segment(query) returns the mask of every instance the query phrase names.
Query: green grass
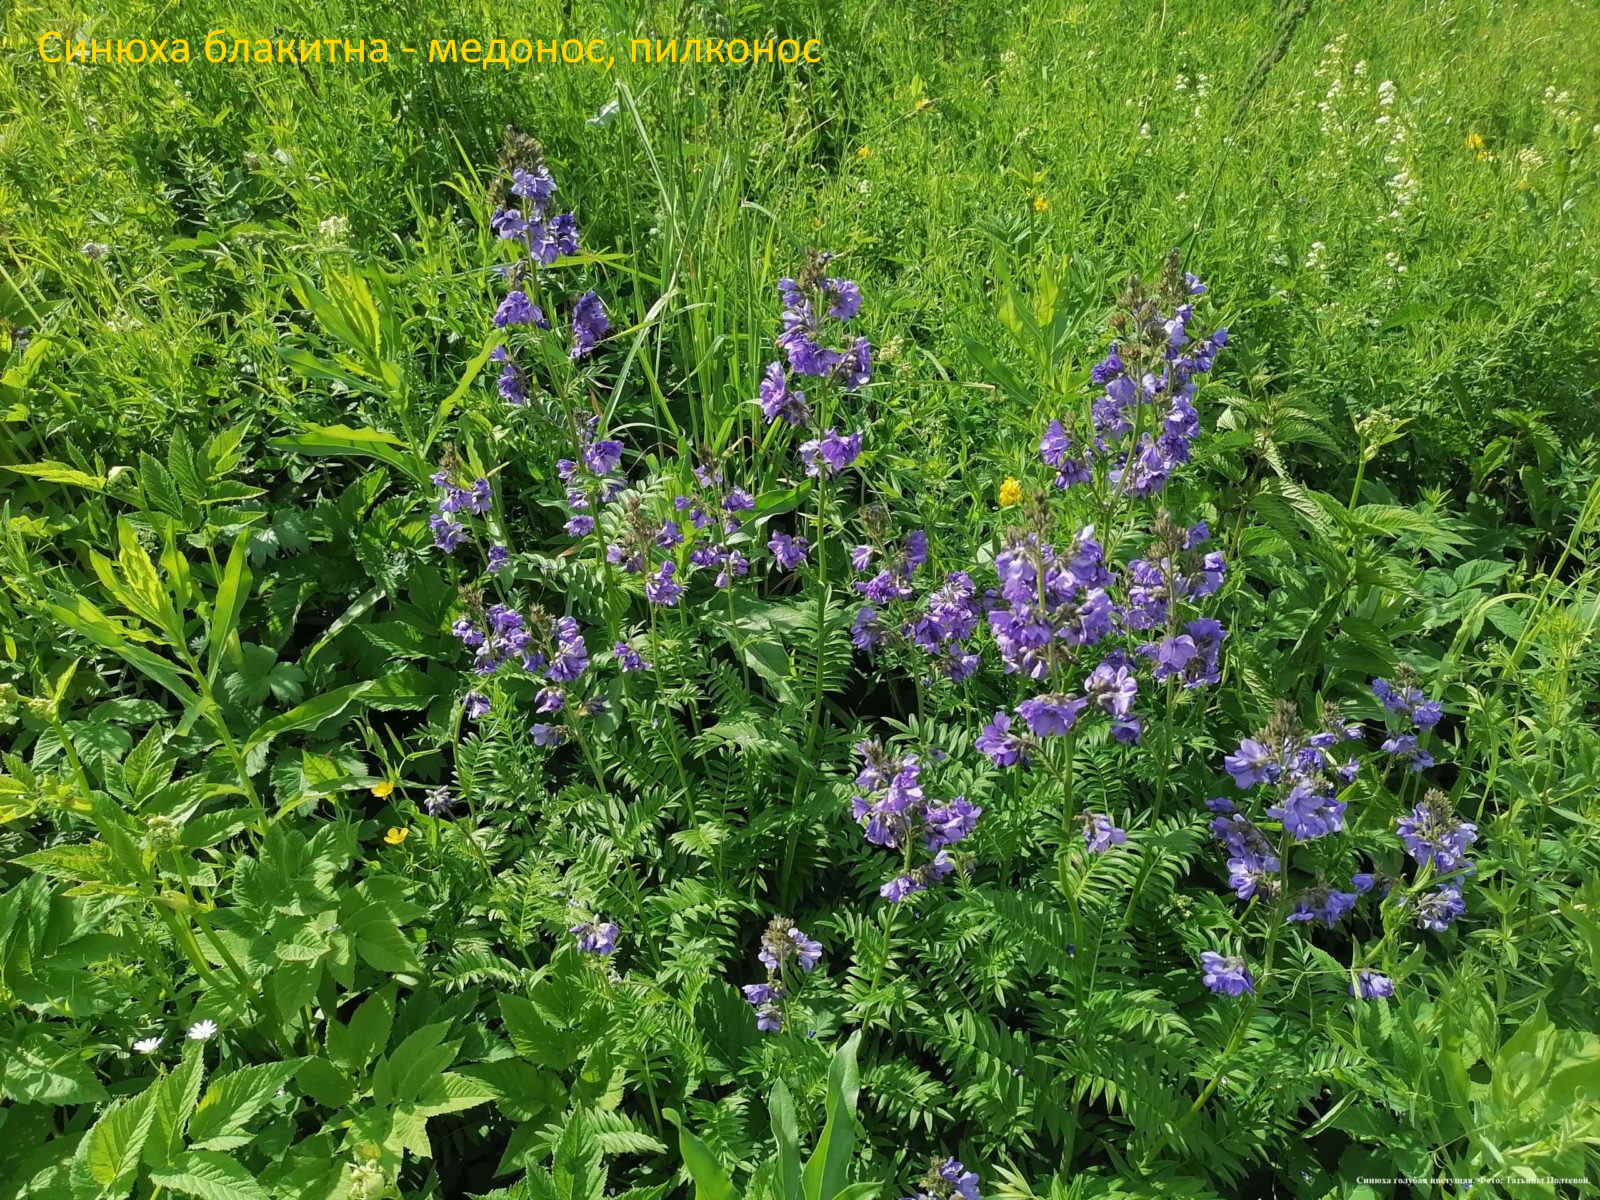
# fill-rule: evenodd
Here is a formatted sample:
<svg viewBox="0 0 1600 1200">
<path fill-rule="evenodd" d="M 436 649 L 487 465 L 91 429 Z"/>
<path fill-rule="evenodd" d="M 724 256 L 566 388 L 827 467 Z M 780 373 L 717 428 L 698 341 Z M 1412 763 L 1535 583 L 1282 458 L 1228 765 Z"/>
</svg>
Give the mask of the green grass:
<svg viewBox="0 0 1600 1200">
<path fill-rule="evenodd" d="M 1496 408 L 1548 414 L 1569 432 L 1584 429 L 1596 394 L 1595 51 L 1581 5 L 1319 6 L 1287 17 L 1268 5 L 1164 4 L 1140 19 L 1107 5 L 844 5 L 636 6 L 404 6 L 400 13 L 342 4 L 167 7 L 128 2 L 100 20 L 22 4 L 9 15 L 0 104 L 10 117 L 0 134 L 0 316 L 50 333 L 25 405 L 5 426 L 16 456 L 100 452 L 110 464 L 163 440 L 172 424 L 219 426 L 244 414 L 262 427 L 330 412 L 330 397 L 282 368 L 278 348 L 308 340 L 288 278 L 358 268 L 392 272 L 407 312 L 404 347 L 424 389 L 443 393 L 481 339 L 490 302 L 483 188 L 507 123 L 541 138 L 595 249 L 621 255 L 605 284 L 642 318 L 661 293 L 668 297 L 647 340 L 654 384 L 636 371 L 626 403 L 661 419 L 659 396 L 692 439 L 720 439 L 753 390 L 775 304 L 769 280 L 810 245 L 843 252 L 883 320 L 892 363 L 871 403 L 919 463 L 936 470 L 1015 449 L 998 431 L 1033 427 L 1034 413 L 991 391 L 990 354 L 1026 378 L 1033 363 L 1001 317 L 1008 297 L 1054 290 L 1077 335 L 1093 331 L 1122 276 L 1175 246 L 1215 285 L 1237 334 L 1239 387 L 1323 413 L 1346 445 L 1350 418 L 1379 407 L 1415 419 L 1408 436 L 1374 471 L 1403 485 L 1467 483 L 1468 447 L 1502 431 Z M 820 36 L 826 61 L 806 69 L 630 64 L 489 71 L 410 58 L 387 66 L 70 66 L 39 63 L 32 38 L 48 28 L 100 38 L 188 34 L 196 51 L 207 29 L 402 39 L 561 30 L 605 35 L 620 50 L 631 33 L 766 32 Z M 624 112 L 602 128 L 586 120 L 620 94 Z M 1404 170 L 1416 183 L 1409 203 L 1397 205 L 1392 178 Z M 102 262 L 79 253 L 89 241 L 112 247 Z"/>
</svg>

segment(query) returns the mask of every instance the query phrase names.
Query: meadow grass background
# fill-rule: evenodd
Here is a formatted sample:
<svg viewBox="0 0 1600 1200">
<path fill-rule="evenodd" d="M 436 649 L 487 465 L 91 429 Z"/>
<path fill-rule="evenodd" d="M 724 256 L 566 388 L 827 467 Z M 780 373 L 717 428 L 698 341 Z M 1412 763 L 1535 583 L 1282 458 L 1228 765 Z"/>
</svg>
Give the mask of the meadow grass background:
<svg viewBox="0 0 1600 1200">
<path fill-rule="evenodd" d="M 642 319 L 661 293 L 668 297 L 649 340 L 674 420 L 706 439 L 752 395 L 775 304 L 770 281 L 813 246 L 840 251 L 875 301 L 890 367 L 872 402 L 895 422 L 915 468 L 987 489 L 1036 419 L 1026 397 L 994 390 L 1001 367 L 1028 389 L 1039 356 L 1005 317 L 1011 295 L 1063 313 L 1062 341 L 1086 370 L 1097 326 L 1120 279 L 1177 246 L 1215 288 L 1237 342 L 1231 378 L 1244 395 L 1283 399 L 1323 419 L 1338 448 L 1351 446 L 1350 420 L 1380 406 L 1414 423 L 1371 473 L 1402 487 L 1471 488 L 1478 456 L 1496 435 L 1518 432 L 1503 408 L 1575 433 L 1591 426 L 1598 379 L 1594 154 L 1599 54 L 1591 4 L 1092 5 L 968 3 L 852 5 L 111 5 L 96 13 L 17 4 L 7 20 L 0 139 L 0 316 L 52 335 L 35 368 L 40 388 L 4 424 L 13 452 L 125 458 L 178 426 L 215 429 L 246 416 L 261 427 L 332 414 L 328 394 L 283 367 L 279 348 L 304 340 L 289 275 L 380 268 L 411 307 L 403 331 L 421 391 L 443 393 L 483 338 L 492 306 L 484 189 L 507 124 L 540 138 L 594 249 L 622 254 L 606 287 Z M 86 37 L 189 36 L 195 53 L 212 27 L 247 36 L 379 37 L 422 47 L 429 36 L 602 36 L 621 53 L 629 36 L 819 36 L 826 61 L 800 68 L 633 64 L 483 70 L 407 57 L 386 66 L 211 64 L 82 67 L 39 63 L 32 40 L 48 28 Z M 1313 446 L 1305 463 L 1318 483 L 1350 472 L 1349 453 Z M 602 127 L 588 119 L 625 92 L 624 111 Z"/>
<path fill-rule="evenodd" d="M 1235 694 L 1310 698 L 1313 672 L 1350 695 L 1364 686 L 1375 641 L 1436 667 L 1482 756 L 1477 811 L 1505 811 L 1471 951 L 1444 958 L 1424 1030 L 1443 1012 L 1472 1012 L 1463 1041 L 1485 1056 L 1538 1008 L 1579 1029 L 1593 1017 L 1579 946 L 1600 964 L 1600 932 L 1567 909 L 1600 766 L 1591 732 L 1597 444 L 1600 49 L 1593 4 L 1273 3 L 517 4 L 262 3 L 230 5 L 123 2 L 93 11 L 19 3 L 6 12 L 0 86 L 0 465 L 61 461 L 98 475 L 244 425 L 238 481 L 264 490 L 270 513 L 251 548 L 270 559 L 255 637 L 292 663 L 390 563 L 380 539 L 296 554 L 327 509 L 371 505 L 359 468 L 313 464 L 267 442 L 315 422 L 419 435 L 489 339 L 500 283 L 487 194 L 507 125 L 538 138 L 601 266 L 588 269 L 622 329 L 607 426 L 644 454 L 733 447 L 736 476 L 765 494 L 791 466 L 769 454 L 753 398 L 780 307 L 772 285 L 813 247 L 833 250 L 864 292 L 881 369 L 850 417 L 869 421 L 872 484 L 901 522 L 961 548 L 980 540 L 1001 479 L 1033 458 L 1043 422 L 1083 396 L 1117 289 L 1130 270 L 1154 273 L 1170 248 L 1212 285 L 1207 318 L 1233 334 L 1205 400 L 1219 511 L 1246 510 L 1270 474 L 1332 495 L 1412 506 L 1415 522 L 1346 539 L 1374 564 L 1401 554 L 1431 590 L 1424 606 L 1404 571 L 1351 589 L 1333 569 L 1294 576 L 1302 530 L 1232 530 L 1245 573 L 1276 580 L 1233 611 L 1266 616 L 1229 643 Z M 38 61 L 37 35 L 202 38 L 218 27 L 237 37 L 384 37 L 424 49 L 429 38 L 601 36 L 622 56 L 615 69 L 428 64 L 422 54 L 379 65 L 53 65 Z M 1215 1178 L 1256 1196 L 1288 1158 L 1336 1195 L 1358 1163 L 1385 1167 L 1389 1092 L 1449 1108 L 1429 1037 L 1419 1037 L 1349 1113 L 1362 1159 L 1300 1145 L 1311 1105 L 1238 1109 L 1239 1144 L 1216 1150 Z M 92 587 L 88 552 L 116 539 L 115 496 L 83 500 L 57 482 L 0 471 L 9 548 L 50 586 Z M 338 350 L 303 288 L 352 276 L 376 294 L 399 387 L 354 393 L 296 367 L 295 352 Z M 798 67 L 628 64 L 628 37 L 819 37 L 825 60 Z M 60 634 L 25 615 L 28 580 L 1 596 L 0 681 L 40 689 L 64 662 Z M 384 667 L 385 653 L 341 645 L 311 671 L 316 691 Z M 885 1085 L 875 1093 L 878 1166 L 904 1147 L 902 1097 Z M 1490 1162 L 1476 1130 L 1441 1120 L 1407 1148 L 1470 1147 L 1472 1163 Z M 1358 475 L 1356 423 L 1379 413 L 1405 426 Z M 484 376 L 469 395 L 460 427 L 486 437 L 493 384 Z M 556 505 L 547 508 L 519 549 L 562 546 Z M 486 927 L 465 906 L 437 917 L 441 939 Z M 695 1119 L 740 1126 L 739 1105 L 693 1099 Z M 1311 610 L 1341 633 L 1302 655 Z M 1199 746 L 1190 776 L 1214 775 L 1221 746 Z M 1086 1137 L 1078 1165 L 1122 1171 Z M 1217 703 L 1242 725 L 1248 705 L 1228 693 Z M 1038 1195 L 1067 1196 L 1068 1175 L 1040 1183 Z M 1018 1174 L 998 1194 L 1033 1196 Z M 1135 1164 L 1165 1178 L 1166 1159 Z"/>
</svg>

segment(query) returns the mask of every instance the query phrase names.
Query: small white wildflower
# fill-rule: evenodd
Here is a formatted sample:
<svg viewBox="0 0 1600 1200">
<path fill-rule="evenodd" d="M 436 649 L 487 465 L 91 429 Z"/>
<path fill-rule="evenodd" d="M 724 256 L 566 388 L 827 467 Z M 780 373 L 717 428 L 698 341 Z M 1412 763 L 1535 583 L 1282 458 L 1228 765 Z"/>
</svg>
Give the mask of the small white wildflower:
<svg viewBox="0 0 1600 1200">
<path fill-rule="evenodd" d="M 1385 262 L 1390 268 L 1397 273 L 1404 273 L 1406 270 L 1406 266 L 1397 251 L 1388 251 L 1385 256 Z"/>
<path fill-rule="evenodd" d="M 1142 138 L 1149 138 L 1151 134 L 1149 123 L 1143 123 L 1139 130 L 1139 136 Z"/>
<path fill-rule="evenodd" d="M 293 157 L 290 152 L 279 147 L 272 152 L 272 158 L 281 165 L 286 167 L 292 165 Z"/>
<path fill-rule="evenodd" d="M 1392 80 L 1384 80 L 1377 85 L 1377 99 L 1380 106 L 1385 107 L 1391 106 L 1396 98 L 1396 86 Z"/>
<path fill-rule="evenodd" d="M 1320 268 L 1325 247 L 1324 243 L 1320 241 L 1314 241 L 1309 247 L 1305 261 L 1306 269 L 1315 270 Z"/>
<path fill-rule="evenodd" d="M 159 1035 L 135 1040 L 131 1048 L 137 1053 L 146 1055 L 152 1053 L 162 1045 L 163 1040 Z"/>
<path fill-rule="evenodd" d="M 187 1036 L 190 1040 L 204 1042 L 217 1034 L 219 1028 L 215 1021 L 205 1019 L 191 1025 L 187 1031 Z"/>
<path fill-rule="evenodd" d="M 318 230 L 322 238 L 331 241 L 339 241 L 344 239 L 349 229 L 349 219 L 342 215 L 334 215 L 326 218 L 319 223 Z"/>
</svg>

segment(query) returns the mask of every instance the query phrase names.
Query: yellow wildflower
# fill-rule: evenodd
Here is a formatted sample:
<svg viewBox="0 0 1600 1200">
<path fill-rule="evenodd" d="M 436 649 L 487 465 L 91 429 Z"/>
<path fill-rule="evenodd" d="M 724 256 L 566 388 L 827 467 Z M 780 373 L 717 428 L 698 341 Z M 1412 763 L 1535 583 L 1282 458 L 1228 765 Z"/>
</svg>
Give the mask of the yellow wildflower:
<svg viewBox="0 0 1600 1200">
<path fill-rule="evenodd" d="M 1019 481 L 1013 477 L 1007 477 L 1002 483 L 999 490 L 999 503 L 1001 507 L 1009 507 L 1019 503 L 1022 497 L 1022 490 Z"/>
<path fill-rule="evenodd" d="M 934 106 L 935 101 L 927 98 L 922 98 L 917 101 L 913 112 L 919 114 L 930 109 Z"/>
<path fill-rule="evenodd" d="M 391 827 L 384 833 L 384 840 L 387 844 L 397 846 L 403 843 L 407 837 L 410 830 L 398 827 Z"/>
<path fill-rule="evenodd" d="M 1465 147 L 1474 151 L 1482 151 L 1486 148 L 1486 144 L 1482 136 L 1476 132 L 1470 132 L 1465 139 Z"/>
<path fill-rule="evenodd" d="M 389 796 L 393 793 L 395 786 L 393 782 L 389 780 L 383 780 L 371 787 L 370 791 L 372 795 L 378 798 L 385 798 Z"/>
<path fill-rule="evenodd" d="M 1035 212 L 1041 213 L 1048 212 L 1051 206 L 1048 198 L 1041 194 L 1034 196 L 1032 206 Z"/>
<path fill-rule="evenodd" d="M 871 154 L 871 148 L 865 145 L 861 145 L 856 152 L 857 159 L 867 159 Z"/>
</svg>

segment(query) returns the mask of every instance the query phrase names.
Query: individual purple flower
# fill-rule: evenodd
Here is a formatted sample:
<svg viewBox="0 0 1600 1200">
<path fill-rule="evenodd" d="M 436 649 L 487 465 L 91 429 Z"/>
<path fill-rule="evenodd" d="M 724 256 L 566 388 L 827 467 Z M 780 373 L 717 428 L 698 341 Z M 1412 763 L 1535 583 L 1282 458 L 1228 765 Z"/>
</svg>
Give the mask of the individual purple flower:
<svg viewBox="0 0 1600 1200">
<path fill-rule="evenodd" d="M 803 537 L 795 537 L 782 533 L 774 533 L 767 545 L 780 569 L 787 571 L 793 571 L 806 562 L 809 542 Z"/>
<path fill-rule="evenodd" d="M 1355 982 L 1350 985 L 1350 994 L 1361 999 L 1386 998 L 1394 996 L 1394 982 L 1387 976 L 1371 970 L 1362 969 L 1357 971 Z"/>
<path fill-rule="evenodd" d="M 596 526 L 595 518 L 591 515 L 579 513 L 570 517 L 564 527 L 566 533 L 574 537 L 583 537 L 592 533 Z"/>
<path fill-rule="evenodd" d="M 788 962 L 794 961 L 803 972 L 809 973 L 820 961 L 822 950 L 820 943 L 809 937 L 787 918 L 774 917 L 761 937 L 758 958 L 771 973 L 779 973 Z"/>
<path fill-rule="evenodd" d="M 583 463 L 592 474 L 599 476 L 609 475 L 620 467 L 624 446 L 619 440 L 598 440 L 589 443 L 582 448 Z"/>
<path fill-rule="evenodd" d="M 509 326 L 532 325 L 547 327 L 548 323 L 541 309 L 532 303 L 521 289 L 510 291 L 494 313 L 494 323 L 496 327 L 504 328 Z"/>
<path fill-rule="evenodd" d="M 871 381 L 873 372 L 871 347 L 868 338 L 857 338 L 849 350 L 839 358 L 832 371 L 831 377 L 842 386 L 851 390 L 859 389 Z"/>
<path fill-rule="evenodd" d="M 451 553 L 466 539 L 466 529 L 451 517 L 443 514 L 434 514 L 428 522 L 433 535 L 435 547 Z"/>
<path fill-rule="evenodd" d="M 1224 766 L 1241 790 L 1246 790 L 1263 783 L 1275 782 L 1281 773 L 1281 768 L 1271 750 L 1256 739 L 1246 738 L 1241 740 L 1237 752 L 1224 758 Z"/>
<path fill-rule="evenodd" d="M 563 726 L 540 723 L 535 723 L 531 728 L 532 739 L 535 745 L 543 747 L 552 747 L 560 744 L 566 739 L 566 731 Z"/>
<path fill-rule="evenodd" d="M 572 319 L 573 331 L 573 345 L 569 356 L 575 359 L 582 358 L 591 353 L 597 343 L 610 329 L 610 322 L 603 303 L 592 289 L 579 298 L 574 307 Z"/>
<path fill-rule="evenodd" d="M 468 719 L 475 721 L 479 720 L 491 711 L 491 702 L 488 697 L 477 691 L 471 691 L 464 696 L 463 704 L 464 712 Z"/>
<path fill-rule="evenodd" d="M 1358 893 L 1341 891 L 1329 888 L 1314 888 L 1295 898 L 1295 906 L 1286 919 L 1292 923 L 1315 922 L 1330 927 L 1335 925 L 1354 908 L 1358 899 Z"/>
<path fill-rule="evenodd" d="M 810 422 L 810 409 L 804 392 L 790 387 L 783 365 L 775 361 L 768 364 L 759 388 L 760 405 L 768 425 L 780 418 L 791 426 L 800 427 Z"/>
<path fill-rule="evenodd" d="M 1029 699 L 1019 705 L 1017 711 L 1035 736 L 1041 737 L 1064 735 L 1072 729 L 1088 703 L 1086 699 L 1060 694 L 1046 694 Z"/>
<path fill-rule="evenodd" d="M 1297 841 L 1310 840 L 1340 831 L 1343 827 L 1343 814 L 1348 804 L 1335 799 L 1331 792 L 1320 787 L 1313 781 L 1306 780 L 1295 784 L 1281 802 L 1266 809 L 1267 815 L 1281 821 L 1286 832 Z"/>
<path fill-rule="evenodd" d="M 1107 815 L 1101 814 L 1083 814 L 1085 847 L 1092 853 L 1104 853 L 1114 846 L 1126 843 L 1127 837 L 1125 830 L 1115 826 Z"/>
<path fill-rule="evenodd" d="M 824 296 L 832 302 L 827 311 L 829 316 L 842 322 L 847 322 L 859 312 L 862 302 L 862 295 L 859 287 L 853 280 L 830 278 L 824 281 L 823 288 Z"/>
<path fill-rule="evenodd" d="M 853 569 L 859 572 L 866 571 L 869 567 L 875 552 L 870 545 L 857 545 L 851 549 L 851 561 Z"/>
<path fill-rule="evenodd" d="M 580 922 L 569 927 L 569 931 L 575 936 L 577 946 L 580 952 L 600 956 L 609 956 L 614 952 L 619 929 L 614 922 Z"/>
<path fill-rule="evenodd" d="M 1403 816 L 1397 821 L 1397 833 L 1408 853 L 1420 865 L 1432 865 L 1437 872 L 1450 872 L 1459 869 L 1465 862 L 1468 849 L 1477 838 L 1477 827 L 1474 823 L 1456 820 L 1443 793 L 1431 790 L 1409 815 Z"/>
<path fill-rule="evenodd" d="M 492 544 L 487 553 L 485 570 L 490 573 L 495 573 L 505 568 L 509 562 L 509 553 L 506 547 L 500 544 Z"/>
<path fill-rule="evenodd" d="M 512 208 L 495 210 L 490 221 L 491 228 L 499 239 L 512 239 L 522 236 L 528 228 L 528 222 L 519 210 Z"/>
<path fill-rule="evenodd" d="M 511 406 L 518 407 L 525 405 L 527 400 L 526 376 L 516 364 L 508 361 L 503 366 L 497 380 L 497 389 L 502 399 Z"/>
<path fill-rule="evenodd" d="M 1215 952 L 1208 951 L 1201 954 L 1204 985 L 1217 995 L 1237 996 L 1254 992 L 1254 984 L 1249 970 L 1241 958 L 1234 956 L 1224 956 Z"/>
<path fill-rule="evenodd" d="M 756 1009 L 758 1032 L 780 1032 L 782 1027 L 781 1001 L 787 996 L 781 983 L 769 981 L 746 985 L 741 989 L 746 1001 Z"/>
<path fill-rule="evenodd" d="M 879 892 L 881 897 L 893 903 L 901 902 L 914 893 L 925 889 L 925 885 L 914 872 L 896 876 L 881 886 Z"/>
<path fill-rule="evenodd" d="M 1098 705 L 1109 715 L 1116 717 L 1126 717 L 1137 694 L 1138 681 L 1127 666 L 1108 658 L 1095 667 L 1084 683 L 1087 699 Z"/>
<path fill-rule="evenodd" d="M 1072 444 L 1070 436 L 1066 432 L 1060 420 L 1056 419 L 1051 421 L 1040 441 L 1039 452 L 1044 462 L 1048 465 L 1058 467 L 1062 464 Z"/>
<path fill-rule="evenodd" d="M 754 497 L 746 490 L 735 486 L 722 501 L 722 508 L 729 513 L 745 511 L 752 511 L 756 506 Z"/>
<path fill-rule="evenodd" d="M 546 166 L 540 164 L 533 169 L 517 168 L 512 173 L 512 183 L 509 190 L 512 195 L 532 201 L 536 212 L 542 215 L 550 198 L 557 189 L 556 183 Z"/>
<path fill-rule="evenodd" d="M 455 799 L 450 793 L 447 787 L 441 785 L 429 791 L 425 796 L 422 802 L 423 809 L 431 817 L 439 817 L 447 815 L 456 803 Z"/>
<path fill-rule="evenodd" d="M 745 556 L 739 551 L 722 548 L 719 554 L 720 570 L 714 581 L 714 586 L 723 589 L 730 587 L 734 579 L 748 574 L 749 564 Z"/>
<path fill-rule="evenodd" d="M 683 592 L 683 586 L 675 581 L 676 564 L 669 559 L 661 564 L 656 575 L 646 582 L 645 587 L 646 598 L 652 604 L 665 607 L 675 606 Z"/>
<path fill-rule="evenodd" d="M 1458 918 L 1465 913 L 1466 907 L 1459 884 L 1454 882 L 1447 882 L 1432 892 L 1413 902 L 1414 918 L 1420 928 L 1433 932 L 1443 932 Z"/>
<path fill-rule="evenodd" d="M 639 672 L 648 669 L 648 665 L 636 649 L 626 642 L 619 641 L 615 645 L 613 653 L 620 670 L 625 673 Z"/>
<path fill-rule="evenodd" d="M 823 434 L 800 445 L 799 452 L 801 459 L 806 465 L 806 474 L 815 477 L 832 476 L 852 465 L 859 456 L 863 436 L 859 432 L 842 436 L 832 427 Z"/>
<path fill-rule="evenodd" d="M 863 605 L 858 611 L 852 624 L 851 633 L 852 644 L 859 650 L 870 652 L 884 640 L 884 632 L 876 610 L 871 605 Z"/>
<path fill-rule="evenodd" d="M 1430 752 L 1420 747 L 1416 735 L 1407 733 L 1394 736 L 1384 741 L 1379 749 L 1394 756 L 1407 764 L 1413 773 L 1418 773 L 1436 764 L 1434 758 Z"/>
<path fill-rule="evenodd" d="M 1044 463 L 1057 468 L 1056 487 L 1064 489 L 1077 484 L 1092 482 L 1093 475 L 1088 463 L 1083 457 L 1069 457 L 1072 441 L 1059 420 L 1052 420 L 1039 444 L 1039 451 Z"/>
<path fill-rule="evenodd" d="M 972 833 L 983 810 L 980 806 L 974 805 L 963 796 L 956 796 L 948 804 L 928 806 L 923 817 L 926 829 L 925 845 L 928 850 L 935 851 L 942 847 L 960 842 Z"/>
</svg>

